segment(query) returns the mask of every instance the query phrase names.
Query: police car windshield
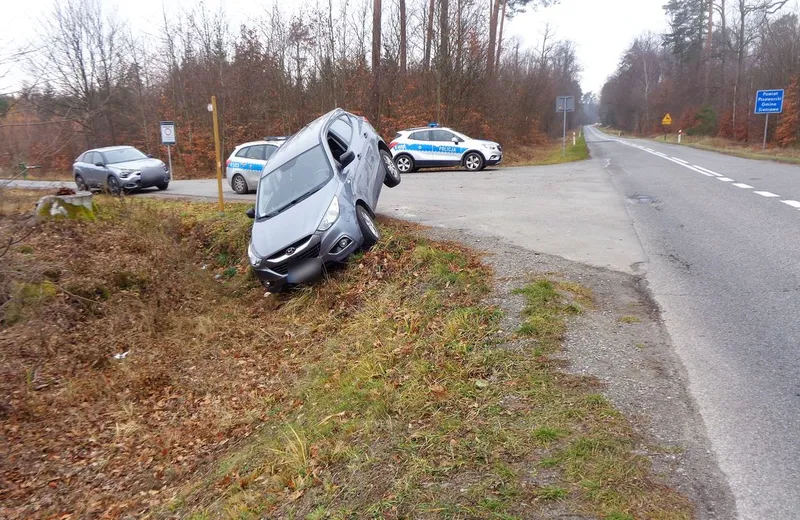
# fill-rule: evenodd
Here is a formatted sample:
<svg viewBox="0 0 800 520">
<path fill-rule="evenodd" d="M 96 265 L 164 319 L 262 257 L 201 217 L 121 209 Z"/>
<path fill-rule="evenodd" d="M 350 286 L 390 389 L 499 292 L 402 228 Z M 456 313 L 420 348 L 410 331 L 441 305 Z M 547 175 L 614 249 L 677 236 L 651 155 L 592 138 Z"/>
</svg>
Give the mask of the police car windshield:
<svg viewBox="0 0 800 520">
<path fill-rule="evenodd" d="M 276 215 L 307 198 L 320 189 L 332 178 L 333 172 L 321 145 L 318 145 L 279 166 L 261 178 L 258 191 L 257 214 L 258 218 L 269 218 Z"/>
</svg>

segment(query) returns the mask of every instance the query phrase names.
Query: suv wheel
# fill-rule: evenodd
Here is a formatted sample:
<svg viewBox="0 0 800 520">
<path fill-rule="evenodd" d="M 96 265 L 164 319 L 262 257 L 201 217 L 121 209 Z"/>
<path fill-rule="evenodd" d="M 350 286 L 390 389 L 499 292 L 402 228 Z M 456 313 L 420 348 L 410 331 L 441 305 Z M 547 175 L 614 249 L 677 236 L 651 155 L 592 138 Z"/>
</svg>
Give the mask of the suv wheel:
<svg viewBox="0 0 800 520">
<path fill-rule="evenodd" d="M 384 184 L 390 188 L 396 187 L 401 181 L 401 175 L 390 153 L 381 149 L 380 153 L 383 163 L 385 171 Z"/>
<path fill-rule="evenodd" d="M 482 169 L 484 165 L 484 161 L 482 156 L 476 152 L 471 152 L 467 154 L 464 160 L 464 165 L 468 171 L 478 171 Z"/>
<path fill-rule="evenodd" d="M 400 155 L 395 158 L 395 163 L 400 173 L 408 173 L 414 171 L 415 167 L 414 161 L 412 157 L 404 154 L 405 155 Z"/>
<path fill-rule="evenodd" d="M 242 175 L 236 174 L 233 178 L 231 182 L 232 187 L 234 191 L 238 194 L 244 194 L 248 193 L 248 186 L 246 181 Z"/>
<path fill-rule="evenodd" d="M 107 190 L 111 195 L 117 196 L 122 193 L 119 183 L 115 176 L 111 175 L 107 179 Z"/>
<path fill-rule="evenodd" d="M 380 240 L 380 233 L 370 213 L 362 205 L 356 206 L 357 219 L 363 238 L 362 248 L 368 250 Z"/>
<path fill-rule="evenodd" d="M 75 181 L 78 191 L 88 191 L 88 187 L 84 180 L 80 174 L 76 174 L 75 177 Z"/>
</svg>

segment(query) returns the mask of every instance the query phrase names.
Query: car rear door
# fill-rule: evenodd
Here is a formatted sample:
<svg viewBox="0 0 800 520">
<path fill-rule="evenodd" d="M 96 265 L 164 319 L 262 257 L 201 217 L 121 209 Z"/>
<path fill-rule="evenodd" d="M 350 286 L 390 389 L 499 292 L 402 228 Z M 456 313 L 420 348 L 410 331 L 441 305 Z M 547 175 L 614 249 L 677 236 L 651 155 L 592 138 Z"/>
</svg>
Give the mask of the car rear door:
<svg viewBox="0 0 800 520">
<path fill-rule="evenodd" d="M 408 142 L 406 148 L 411 154 L 417 164 L 421 166 L 429 164 L 434 161 L 433 152 L 433 144 L 431 141 L 431 132 L 428 130 L 419 130 L 411 133 L 408 138 Z"/>
<path fill-rule="evenodd" d="M 257 186 L 259 178 L 264 168 L 265 162 L 265 145 L 255 145 L 249 147 L 246 152 L 244 159 L 244 163 L 245 167 L 243 172 L 248 184 L 251 188 Z"/>
</svg>

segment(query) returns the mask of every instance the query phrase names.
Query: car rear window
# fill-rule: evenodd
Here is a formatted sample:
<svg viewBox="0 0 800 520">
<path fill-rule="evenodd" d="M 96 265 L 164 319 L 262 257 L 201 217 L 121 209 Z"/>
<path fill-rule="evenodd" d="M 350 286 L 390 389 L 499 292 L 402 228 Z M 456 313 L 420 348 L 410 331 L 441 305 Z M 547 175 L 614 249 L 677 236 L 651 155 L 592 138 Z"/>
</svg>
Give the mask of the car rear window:
<svg viewBox="0 0 800 520">
<path fill-rule="evenodd" d="M 251 147 L 243 147 L 234 154 L 237 157 L 246 157 L 248 152 Z"/>
<path fill-rule="evenodd" d="M 264 145 L 257 145 L 249 147 L 246 157 L 250 159 L 259 160 L 264 160 Z"/>
<path fill-rule="evenodd" d="M 431 141 L 431 135 L 430 137 L 431 132 L 427 130 L 417 131 L 410 134 L 409 139 L 421 141 Z"/>
</svg>

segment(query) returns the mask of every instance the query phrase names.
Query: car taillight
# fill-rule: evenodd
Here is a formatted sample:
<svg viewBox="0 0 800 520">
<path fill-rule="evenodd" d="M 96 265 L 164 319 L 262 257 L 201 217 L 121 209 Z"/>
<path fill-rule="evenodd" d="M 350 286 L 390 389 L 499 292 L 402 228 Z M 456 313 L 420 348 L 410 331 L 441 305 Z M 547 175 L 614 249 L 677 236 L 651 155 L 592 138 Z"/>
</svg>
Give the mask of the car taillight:
<svg viewBox="0 0 800 520">
<path fill-rule="evenodd" d="M 389 145 L 390 150 L 394 148 L 397 144 L 397 142 L 395 141 L 391 141 Z"/>
<path fill-rule="evenodd" d="M 227 169 L 227 167 L 228 167 L 231 161 L 231 159 L 227 159 L 225 164 Z"/>
</svg>

